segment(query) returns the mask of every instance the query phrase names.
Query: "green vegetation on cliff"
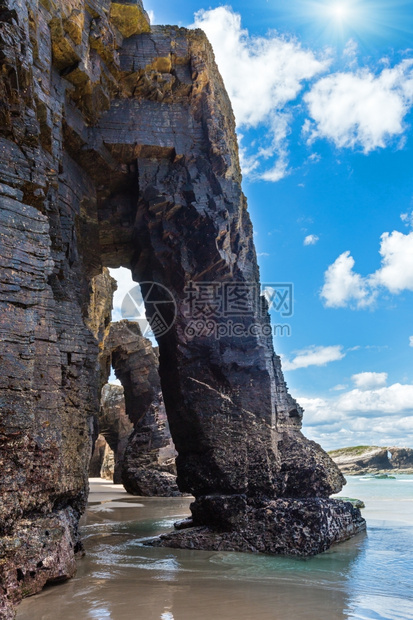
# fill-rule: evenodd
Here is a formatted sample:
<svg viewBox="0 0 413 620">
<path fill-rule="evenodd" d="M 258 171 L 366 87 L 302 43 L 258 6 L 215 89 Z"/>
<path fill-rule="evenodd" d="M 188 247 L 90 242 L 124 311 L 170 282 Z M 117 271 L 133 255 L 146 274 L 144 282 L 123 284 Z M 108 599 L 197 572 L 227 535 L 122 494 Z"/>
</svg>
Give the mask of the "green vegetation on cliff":
<svg viewBox="0 0 413 620">
<path fill-rule="evenodd" d="M 329 455 L 333 457 L 335 456 L 339 456 L 347 454 L 352 455 L 359 455 L 371 450 L 380 449 L 380 446 L 356 446 L 352 447 L 348 447 L 342 448 L 328 452 Z"/>
</svg>

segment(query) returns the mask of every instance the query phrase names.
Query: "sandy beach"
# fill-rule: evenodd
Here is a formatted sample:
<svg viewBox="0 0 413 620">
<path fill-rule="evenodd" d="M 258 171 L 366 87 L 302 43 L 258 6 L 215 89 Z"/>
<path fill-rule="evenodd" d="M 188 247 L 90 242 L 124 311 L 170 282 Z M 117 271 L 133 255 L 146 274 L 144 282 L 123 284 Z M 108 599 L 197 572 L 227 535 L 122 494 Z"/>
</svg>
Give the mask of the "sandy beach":
<svg viewBox="0 0 413 620">
<path fill-rule="evenodd" d="M 413 476 L 404 476 L 397 480 L 373 481 L 359 477 L 350 478 L 342 494 L 353 497 L 362 494 L 367 508 L 362 511 L 368 522 L 368 532 L 313 558 L 297 559 L 248 554 L 145 548 L 144 539 L 171 530 L 174 521 L 188 514 L 190 498 L 144 498 L 128 495 L 121 486 L 99 479 L 92 479 L 88 510 L 81 523 L 86 555 L 79 563 L 77 576 L 65 584 L 46 588 L 42 593 L 24 601 L 18 611 L 18 620 L 104 620 L 209 620 L 216 617 L 225 620 L 280 620 L 285 618 L 297 620 L 409 620 L 413 617 L 412 577 L 413 567 L 410 550 L 413 542 L 412 516 L 413 512 Z"/>
</svg>

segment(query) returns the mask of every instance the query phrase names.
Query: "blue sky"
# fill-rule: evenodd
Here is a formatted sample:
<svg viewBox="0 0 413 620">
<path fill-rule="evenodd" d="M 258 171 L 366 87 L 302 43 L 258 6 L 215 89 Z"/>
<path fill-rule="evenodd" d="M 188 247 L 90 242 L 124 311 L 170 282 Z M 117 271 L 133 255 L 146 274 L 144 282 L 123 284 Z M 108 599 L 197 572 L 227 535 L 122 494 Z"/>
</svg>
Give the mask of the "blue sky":
<svg viewBox="0 0 413 620">
<path fill-rule="evenodd" d="M 220 2 L 145 0 L 153 23 L 203 27 L 210 39 L 235 111 L 243 171 L 243 189 L 248 199 L 263 282 L 292 282 L 294 286 L 294 316 L 289 320 L 292 336 L 275 338 L 275 350 L 283 356 L 285 376 L 292 393 L 305 408 L 304 432 L 328 449 L 365 443 L 413 446 L 413 153 L 413 38 L 413 2 L 368 1 L 240 0 L 224 5 Z M 120 276 L 119 300 L 129 284 Z"/>
</svg>

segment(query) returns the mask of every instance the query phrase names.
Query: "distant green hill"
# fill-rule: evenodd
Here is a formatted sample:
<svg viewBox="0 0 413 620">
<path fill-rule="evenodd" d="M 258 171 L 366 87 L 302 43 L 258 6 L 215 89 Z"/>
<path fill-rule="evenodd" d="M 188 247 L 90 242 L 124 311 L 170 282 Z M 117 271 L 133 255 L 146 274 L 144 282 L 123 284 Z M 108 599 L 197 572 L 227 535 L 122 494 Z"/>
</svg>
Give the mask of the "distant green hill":
<svg viewBox="0 0 413 620">
<path fill-rule="evenodd" d="M 353 455 L 357 455 L 362 454 L 371 450 L 380 449 L 380 446 L 355 446 L 353 447 L 347 447 L 334 450 L 327 452 L 331 456 L 337 456 L 346 454 Z"/>
</svg>

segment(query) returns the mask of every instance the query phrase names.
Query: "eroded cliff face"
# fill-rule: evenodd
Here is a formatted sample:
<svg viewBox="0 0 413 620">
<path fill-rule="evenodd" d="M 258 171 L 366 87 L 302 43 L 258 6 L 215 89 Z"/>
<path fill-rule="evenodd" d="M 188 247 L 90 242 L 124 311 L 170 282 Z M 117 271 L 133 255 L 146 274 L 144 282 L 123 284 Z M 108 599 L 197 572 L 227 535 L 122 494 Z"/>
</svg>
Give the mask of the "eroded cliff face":
<svg viewBox="0 0 413 620">
<path fill-rule="evenodd" d="M 265 304 L 248 298 L 247 311 L 239 318 L 242 336 L 228 332 L 228 315 L 215 313 L 213 329 L 193 331 L 193 315 L 188 310 L 188 286 L 198 294 L 235 287 L 253 290 L 260 284 L 251 227 L 242 190 L 232 110 L 205 34 L 174 27 L 151 27 L 139 0 L 0 0 L 0 57 L 1 343 L 1 502 L 0 506 L 2 615 L 7 618 L 19 598 L 39 590 L 47 582 L 72 576 L 81 547 L 76 526 L 86 503 L 88 463 L 102 380 L 98 362 L 99 340 L 109 320 L 105 299 L 94 315 L 90 306 L 98 307 L 92 280 L 104 267 L 129 267 L 146 296 L 153 281 L 165 286 L 175 301 L 176 320 L 169 309 L 162 318 L 171 328 L 158 338 L 161 385 L 172 436 L 179 454 L 177 464 L 179 489 L 195 495 L 194 518 L 206 537 L 214 537 L 217 526 L 232 535 L 232 548 L 240 549 L 243 527 L 255 549 L 296 553 L 298 534 L 306 532 L 312 543 L 300 547 L 302 553 L 317 552 L 363 528 L 363 519 L 346 504 L 326 499 L 344 482 L 336 467 L 316 445 L 305 442 L 299 432 L 302 411 L 286 391 L 279 360 L 273 352 Z M 279 536 L 279 520 L 286 524 L 284 544 L 278 547 L 271 540 Z M 259 546 L 261 514 L 265 515 L 267 543 Z M 199 541 L 192 546 L 212 545 L 189 530 L 184 535 Z M 148 301 L 146 310 L 154 323 L 159 319 Z M 308 497 L 315 498 L 308 516 Z"/>
<path fill-rule="evenodd" d="M 123 387 L 115 384 L 106 384 L 102 390 L 100 411 L 97 422 L 99 432 L 99 436 L 94 448 L 89 471 L 91 477 L 99 477 L 104 457 L 101 446 L 102 440 L 110 447 L 114 454 L 114 470 L 111 478 L 115 484 L 121 484 L 121 470 L 124 459 L 124 455 L 129 437 L 133 429 L 133 425 L 130 421 L 125 410 L 125 400 Z"/>
<path fill-rule="evenodd" d="M 108 445 L 105 437 L 100 433 L 94 443 L 92 454 L 89 465 L 89 477 L 93 478 L 97 477 L 97 478 L 101 477 L 102 469 L 103 464 L 105 456 L 106 448 Z"/>
<path fill-rule="evenodd" d="M 123 386 L 107 385 L 103 388 L 101 412 L 99 416 L 99 426 L 115 454 L 115 482 L 121 482 L 130 494 L 146 496 L 175 496 L 180 494 L 176 483 L 175 450 L 170 433 L 160 384 L 158 356 L 150 341 L 143 337 L 138 324 L 127 321 L 110 324 L 103 341 L 100 362 L 108 375 L 111 364 Z M 125 399 L 123 403 L 119 402 L 121 396 Z"/>
</svg>

